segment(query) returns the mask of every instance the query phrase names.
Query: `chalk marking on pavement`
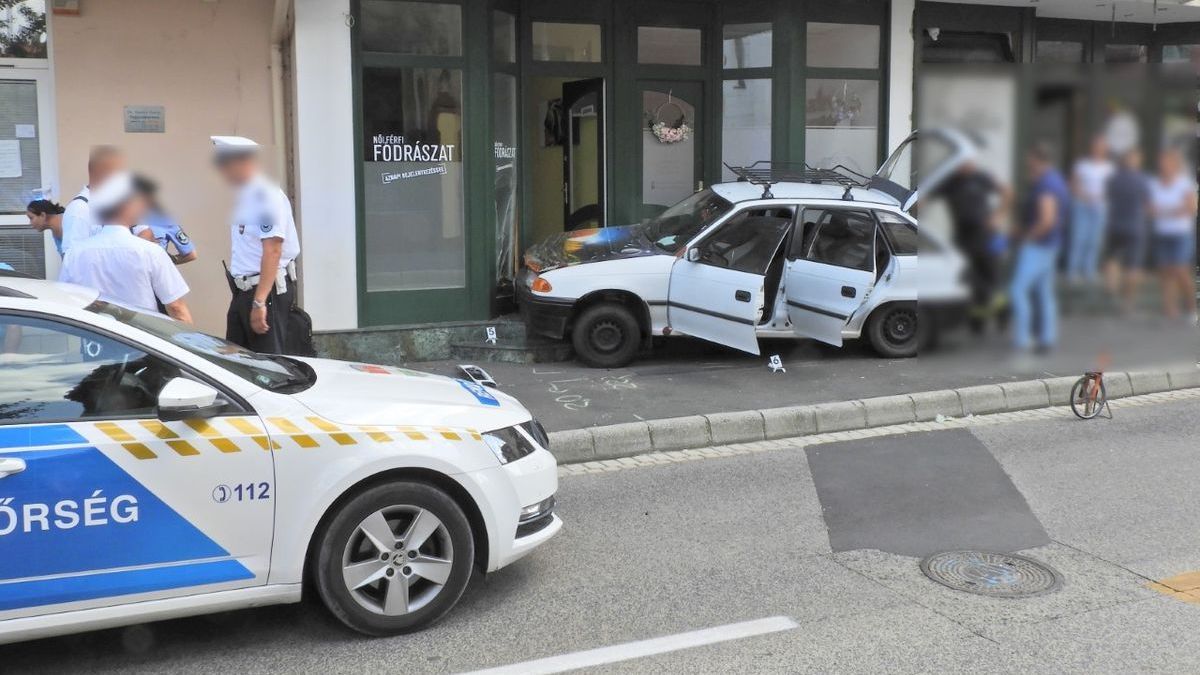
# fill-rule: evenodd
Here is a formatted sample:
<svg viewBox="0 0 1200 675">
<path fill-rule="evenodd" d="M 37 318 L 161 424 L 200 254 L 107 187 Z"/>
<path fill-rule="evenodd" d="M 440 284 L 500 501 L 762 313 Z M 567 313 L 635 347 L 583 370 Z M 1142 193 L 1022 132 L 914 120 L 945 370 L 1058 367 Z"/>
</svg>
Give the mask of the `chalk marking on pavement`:
<svg viewBox="0 0 1200 675">
<path fill-rule="evenodd" d="M 734 640 L 794 629 L 799 626 L 793 619 L 783 616 L 772 617 L 713 627 L 694 631 L 565 654 L 489 669 L 475 671 L 468 675 L 548 674 L 608 664 Z"/>
<path fill-rule="evenodd" d="M 912 422 L 889 426 L 866 428 L 772 440 L 670 451 L 651 451 L 645 454 L 622 458 L 561 465 L 558 470 L 560 478 L 571 476 L 642 468 L 664 464 L 723 458 L 776 450 L 797 450 L 816 445 L 858 439 L 922 432 L 1061 418 L 1075 420 L 1068 406 L 1043 408 L 945 419 L 941 421 Z M 1175 402 L 1200 398 L 1200 388 L 1195 388 L 1145 394 L 1115 399 L 1117 409 Z"/>
</svg>

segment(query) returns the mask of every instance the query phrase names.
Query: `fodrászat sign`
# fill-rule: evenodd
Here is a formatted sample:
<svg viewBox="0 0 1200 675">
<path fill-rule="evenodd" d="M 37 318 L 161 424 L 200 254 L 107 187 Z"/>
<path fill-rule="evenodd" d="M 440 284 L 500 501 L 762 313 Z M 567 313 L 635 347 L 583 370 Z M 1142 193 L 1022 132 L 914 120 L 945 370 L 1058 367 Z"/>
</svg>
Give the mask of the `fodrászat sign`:
<svg viewBox="0 0 1200 675">
<path fill-rule="evenodd" d="M 424 176 L 448 174 L 445 163 L 459 161 L 456 157 L 456 146 L 451 144 L 435 144 L 409 143 L 404 136 L 388 134 L 378 134 L 372 137 L 372 154 L 374 162 L 397 163 L 440 163 L 436 166 L 397 172 L 385 172 L 381 174 L 381 181 L 386 185 L 401 180 Z"/>
</svg>

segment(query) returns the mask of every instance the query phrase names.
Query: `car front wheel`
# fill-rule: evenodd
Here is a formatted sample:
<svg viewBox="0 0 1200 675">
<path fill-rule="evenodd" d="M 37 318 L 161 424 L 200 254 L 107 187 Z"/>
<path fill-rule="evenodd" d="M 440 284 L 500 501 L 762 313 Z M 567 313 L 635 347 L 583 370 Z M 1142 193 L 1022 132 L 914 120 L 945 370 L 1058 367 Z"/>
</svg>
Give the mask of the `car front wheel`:
<svg viewBox="0 0 1200 675">
<path fill-rule="evenodd" d="M 918 314 L 916 305 L 904 303 L 897 303 L 882 307 L 874 312 L 868 321 L 867 334 L 872 346 L 877 353 L 886 358 L 905 358 L 917 355 L 920 342 L 918 328 Z"/>
<path fill-rule="evenodd" d="M 457 602 L 469 583 L 474 555 L 474 542 L 469 522 L 459 505 L 444 492 L 425 483 L 400 481 L 369 488 L 346 502 L 326 525 L 318 542 L 315 577 L 318 593 L 329 610 L 350 628 L 369 635 L 392 635 L 422 629 L 442 618 Z"/>
<path fill-rule="evenodd" d="M 575 322 L 572 332 L 573 347 L 579 359 L 587 365 L 596 368 L 618 368 L 629 364 L 637 354 L 642 338 L 640 327 L 636 318 L 628 308 L 617 304 L 601 304 L 586 309 Z"/>
</svg>

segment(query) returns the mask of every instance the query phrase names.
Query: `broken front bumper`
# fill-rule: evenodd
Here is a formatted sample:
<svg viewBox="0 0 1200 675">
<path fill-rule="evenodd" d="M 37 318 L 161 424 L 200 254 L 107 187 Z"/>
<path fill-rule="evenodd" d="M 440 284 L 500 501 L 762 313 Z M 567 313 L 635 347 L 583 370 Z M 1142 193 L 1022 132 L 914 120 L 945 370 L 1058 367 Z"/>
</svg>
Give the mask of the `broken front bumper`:
<svg viewBox="0 0 1200 675">
<path fill-rule="evenodd" d="M 537 274 L 525 268 L 520 274 L 516 286 L 516 296 L 520 314 L 527 327 L 529 333 L 554 339 L 564 339 L 574 310 L 575 300 L 571 298 L 560 298 L 535 295 L 529 287 Z"/>
</svg>

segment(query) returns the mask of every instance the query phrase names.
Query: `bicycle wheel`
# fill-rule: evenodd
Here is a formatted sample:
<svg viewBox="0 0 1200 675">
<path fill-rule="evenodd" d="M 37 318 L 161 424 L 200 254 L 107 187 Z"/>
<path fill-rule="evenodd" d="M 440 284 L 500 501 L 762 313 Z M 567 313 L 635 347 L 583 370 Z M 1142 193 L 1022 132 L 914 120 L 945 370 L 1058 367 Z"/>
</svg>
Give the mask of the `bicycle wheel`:
<svg viewBox="0 0 1200 675">
<path fill-rule="evenodd" d="M 1100 414 L 1106 404 L 1106 390 L 1102 381 L 1096 381 L 1093 377 L 1083 376 L 1073 385 L 1070 396 L 1071 409 L 1076 416 L 1082 419 L 1091 419 Z M 1093 388 L 1093 381 L 1097 386 Z"/>
</svg>

